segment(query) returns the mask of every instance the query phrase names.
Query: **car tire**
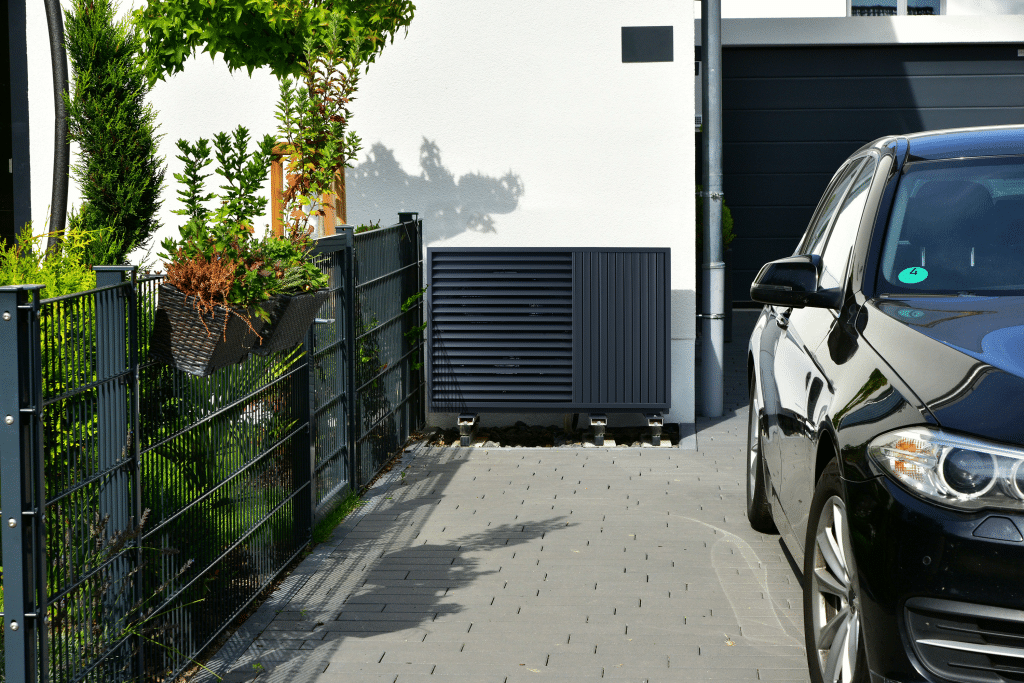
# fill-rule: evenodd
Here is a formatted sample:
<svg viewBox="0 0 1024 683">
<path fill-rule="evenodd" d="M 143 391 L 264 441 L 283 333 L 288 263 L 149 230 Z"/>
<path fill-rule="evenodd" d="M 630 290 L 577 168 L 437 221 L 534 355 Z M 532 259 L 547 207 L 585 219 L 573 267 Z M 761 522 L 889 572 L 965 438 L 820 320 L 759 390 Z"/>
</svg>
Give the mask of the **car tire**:
<svg viewBox="0 0 1024 683">
<path fill-rule="evenodd" d="M 856 565 L 853 555 L 838 461 L 833 459 L 826 467 L 817 484 L 811 504 L 805 548 L 804 569 L 804 625 L 808 664 L 812 683 L 866 683 L 869 679 L 863 640 Z"/>
<path fill-rule="evenodd" d="M 752 528 L 762 533 L 775 533 L 776 529 L 767 492 L 765 468 L 762 455 L 762 443 L 759 419 L 760 406 L 755 383 L 751 382 L 750 391 L 746 461 L 746 491 L 747 517 Z"/>
</svg>

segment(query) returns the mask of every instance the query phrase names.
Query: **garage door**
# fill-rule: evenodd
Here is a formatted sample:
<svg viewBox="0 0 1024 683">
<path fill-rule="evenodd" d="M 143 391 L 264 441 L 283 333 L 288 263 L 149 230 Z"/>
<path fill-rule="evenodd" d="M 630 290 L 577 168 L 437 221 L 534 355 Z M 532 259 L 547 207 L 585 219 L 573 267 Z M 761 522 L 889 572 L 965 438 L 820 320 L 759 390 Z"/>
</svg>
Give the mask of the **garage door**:
<svg viewBox="0 0 1024 683">
<path fill-rule="evenodd" d="M 793 251 L 828 180 L 839 164 L 862 144 L 884 135 L 954 127 L 1024 123 L 1024 57 L 1017 57 L 1018 46 L 989 45 L 983 46 L 934 46 L 747 48 L 723 49 L 723 133 L 724 193 L 734 218 L 736 235 L 731 254 L 733 301 L 748 302 L 750 281 L 764 262 L 786 256 Z"/>
</svg>

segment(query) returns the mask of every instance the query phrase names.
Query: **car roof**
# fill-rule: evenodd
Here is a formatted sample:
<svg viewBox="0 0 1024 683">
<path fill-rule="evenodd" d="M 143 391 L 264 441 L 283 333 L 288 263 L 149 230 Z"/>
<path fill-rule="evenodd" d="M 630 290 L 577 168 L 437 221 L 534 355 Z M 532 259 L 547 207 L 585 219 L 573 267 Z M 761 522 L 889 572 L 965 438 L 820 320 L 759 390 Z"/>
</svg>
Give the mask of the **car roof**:
<svg viewBox="0 0 1024 683">
<path fill-rule="evenodd" d="M 979 157 L 1024 155 L 1024 125 L 1007 126 L 977 127 L 929 131 L 897 136 L 887 136 L 876 140 L 862 147 L 857 153 L 873 148 L 883 148 L 899 137 L 908 142 L 908 161 Z"/>
</svg>

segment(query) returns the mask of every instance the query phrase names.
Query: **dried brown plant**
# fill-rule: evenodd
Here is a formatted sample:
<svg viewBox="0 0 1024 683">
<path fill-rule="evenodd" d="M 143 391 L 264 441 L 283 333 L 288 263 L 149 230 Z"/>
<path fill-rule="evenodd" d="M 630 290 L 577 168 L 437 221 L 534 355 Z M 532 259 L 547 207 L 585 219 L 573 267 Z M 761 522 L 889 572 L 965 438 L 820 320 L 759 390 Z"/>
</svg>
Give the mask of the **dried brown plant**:
<svg viewBox="0 0 1024 683">
<path fill-rule="evenodd" d="M 225 312 L 222 334 L 225 341 L 229 316 L 234 315 L 244 321 L 252 332 L 262 339 L 254 329 L 249 318 L 239 313 L 229 305 L 228 297 L 236 278 L 237 264 L 233 261 L 217 255 L 208 258 L 200 254 L 186 259 L 180 248 L 175 259 L 168 262 L 166 282 L 179 290 L 192 305 L 199 315 L 209 337 L 211 333 L 202 314 L 207 314 L 215 319 L 217 306 L 222 307 Z"/>
</svg>

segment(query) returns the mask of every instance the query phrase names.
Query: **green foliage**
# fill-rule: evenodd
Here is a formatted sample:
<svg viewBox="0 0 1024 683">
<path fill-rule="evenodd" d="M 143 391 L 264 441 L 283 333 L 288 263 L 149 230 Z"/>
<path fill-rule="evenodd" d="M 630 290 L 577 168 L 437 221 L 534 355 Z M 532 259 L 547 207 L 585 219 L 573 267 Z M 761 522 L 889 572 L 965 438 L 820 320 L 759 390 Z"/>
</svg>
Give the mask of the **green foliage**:
<svg viewBox="0 0 1024 683">
<path fill-rule="evenodd" d="M 209 141 L 201 137 L 195 144 L 180 138 L 176 144 L 181 153 L 176 157 L 185 164 L 184 172 L 173 176 L 183 186 L 177 192 L 185 208 L 173 210 L 175 214 L 187 216 L 190 222 L 202 224 L 208 219 L 214 224 L 229 223 L 239 224 L 250 231 L 254 228 L 252 221 L 266 210 L 267 198 L 258 196 L 270 165 L 275 140 L 267 134 L 259 143 L 254 153 L 249 152 L 250 138 L 248 129 L 240 125 L 230 134 L 223 132 L 214 135 L 215 153 L 219 165 L 214 172 L 223 177 L 225 184 L 220 186 L 220 206 L 212 214 L 206 203 L 218 197 L 215 193 L 205 193 L 206 179 L 211 176 L 202 172 L 212 162 Z"/>
<path fill-rule="evenodd" d="M 211 162 L 209 140 L 199 139 L 195 144 L 180 139 L 177 144 L 185 169 L 174 177 L 182 186 L 177 193 L 185 207 L 174 212 L 189 218 L 180 231 L 180 239 L 167 238 L 162 243 L 162 258 L 167 261 L 167 281 L 189 296 L 194 296 L 205 311 L 215 305 L 245 309 L 280 293 L 294 293 L 327 287 L 327 277 L 308 258 L 313 242 L 307 235 L 294 235 L 290 238 L 255 237 L 252 222 L 265 210 L 267 199 L 257 195 L 268 170 L 274 141 L 270 136 L 265 136 L 254 153 L 249 153 L 249 133 L 240 125 L 232 134 L 218 133 L 214 140 L 218 165 L 214 172 L 224 179 L 220 194 L 206 193 L 205 184 L 210 175 L 202 172 Z M 220 199 L 220 205 L 211 211 L 205 204 L 214 199 Z M 260 308 L 256 313 L 266 315 Z"/>
<path fill-rule="evenodd" d="M 336 176 L 349 166 L 361 148 L 361 139 L 348 129 L 351 113 L 348 107 L 358 83 L 357 64 L 346 55 L 342 23 L 333 17 L 318 39 L 318 44 L 307 43 L 306 56 L 299 61 L 300 79 L 285 78 L 281 82 L 276 117 L 279 123 L 279 134 L 289 153 L 287 164 L 288 188 L 284 194 L 284 220 L 292 234 L 312 232 L 311 221 L 326 215 L 322 205 L 333 200 Z"/>
<path fill-rule="evenodd" d="M 248 130 L 242 126 L 238 126 L 232 135 L 224 132 L 215 134 L 216 157 L 219 165 L 215 172 L 224 178 L 226 184 L 220 186 L 224 212 L 227 220 L 252 227 L 252 222 L 255 217 L 263 214 L 266 208 L 267 198 L 258 197 L 269 169 L 270 158 L 275 141 L 268 134 L 260 143 L 258 152 L 253 156 L 248 155 L 249 137 Z"/>
<path fill-rule="evenodd" d="M 425 320 L 422 324 L 416 325 L 403 334 L 413 350 L 410 360 L 410 365 L 413 370 L 418 370 L 422 368 L 423 364 L 418 357 L 418 348 L 421 340 L 421 336 L 427 325 Z M 410 297 L 402 304 L 401 309 L 403 313 L 408 312 L 418 305 L 426 291 L 425 287 Z"/>
<path fill-rule="evenodd" d="M 365 504 L 357 491 L 351 491 L 341 502 L 338 506 L 322 519 L 313 530 L 310 542 L 314 545 L 328 541 L 334 529 L 350 514 L 359 507 Z"/>
<path fill-rule="evenodd" d="M 85 262 L 90 242 L 90 236 L 83 233 L 73 221 L 64 238 L 47 255 L 44 251 L 44 236 L 33 236 L 30 223 L 26 225 L 13 244 L 0 244 L 0 286 L 24 284 L 43 284 L 44 288 L 41 293 L 41 297 L 52 297 L 84 291 L 95 287 L 95 274 Z"/>
<path fill-rule="evenodd" d="M 392 42 L 400 28 L 408 28 L 416 8 L 410 0 L 215 0 L 150 0 L 145 6 L 135 12 L 135 19 L 146 40 L 148 65 L 152 80 L 183 70 L 186 59 L 200 49 L 212 56 L 220 54 L 231 70 L 246 68 L 251 75 L 254 68 L 267 67 L 277 76 L 298 75 L 305 55 L 323 52 L 325 31 L 333 24 L 337 25 L 350 60 L 358 65 L 373 62 L 388 41 Z"/>
<path fill-rule="evenodd" d="M 73 178 L 80 183 L 84 203 L 69 221 L 74 230 L 94 235 L 87 248 L 86 263 L 93 265 L 112 265 L 124 263 L 129 252 L 145 245 L 160 225 L 155 216 L 161 203 L 159 199 L 166 169 L 157 153 L 160 136 L 156 134 L 155 111 L 144 102 L 150 88 L 139 56 L 143 46 L 143 38 L 130 22 L 116 19 L 117 9 L 110 0 L 72 0 L 71 9 L 65 11 L 66 48 L 72 71 L 72 96 L 65 95 L 68 112 L 69 139 L 80 146 L 79 161 L 71 167 Z"/>
<path fill-rule="evenodd" d="M 364 224 L 356 227 L 353 232 L 355 234 L 377 230 L 381 227 L 379 219 L 376 223 L 372 222 L 368 224 Z"/>
<path fill-rule="evenodd" d="M 174 174 L 174 178 L 181 184 L 181 188 L 176 191 L 185 208 L 172 210 L 173 213 L 186 216 L 191 220 L 205 221 L 209 213 L 205 203 L 215 198 L 215 193 L 204 193 L 205 179 L 211 174 L 202 174 L 203 169 L 211 163 L 209 141 L 201 138 L 194 145 L 183 139 L 179 139 L 176 144 L 181 153 L 176 157 L 186 165 L 182 174 Z"/>
<path fill-rule="evenodd" d="M 703 225 L 703 205 L 702 188 L 699 184 L 696 188 L 696 246 L 698 258 L 700 256 L 702 247 Z M 735 237 L 733 229 L 733 220 L 730 209 L 722 201 L 722 250 L 727 249 Z"/>
</svg>

